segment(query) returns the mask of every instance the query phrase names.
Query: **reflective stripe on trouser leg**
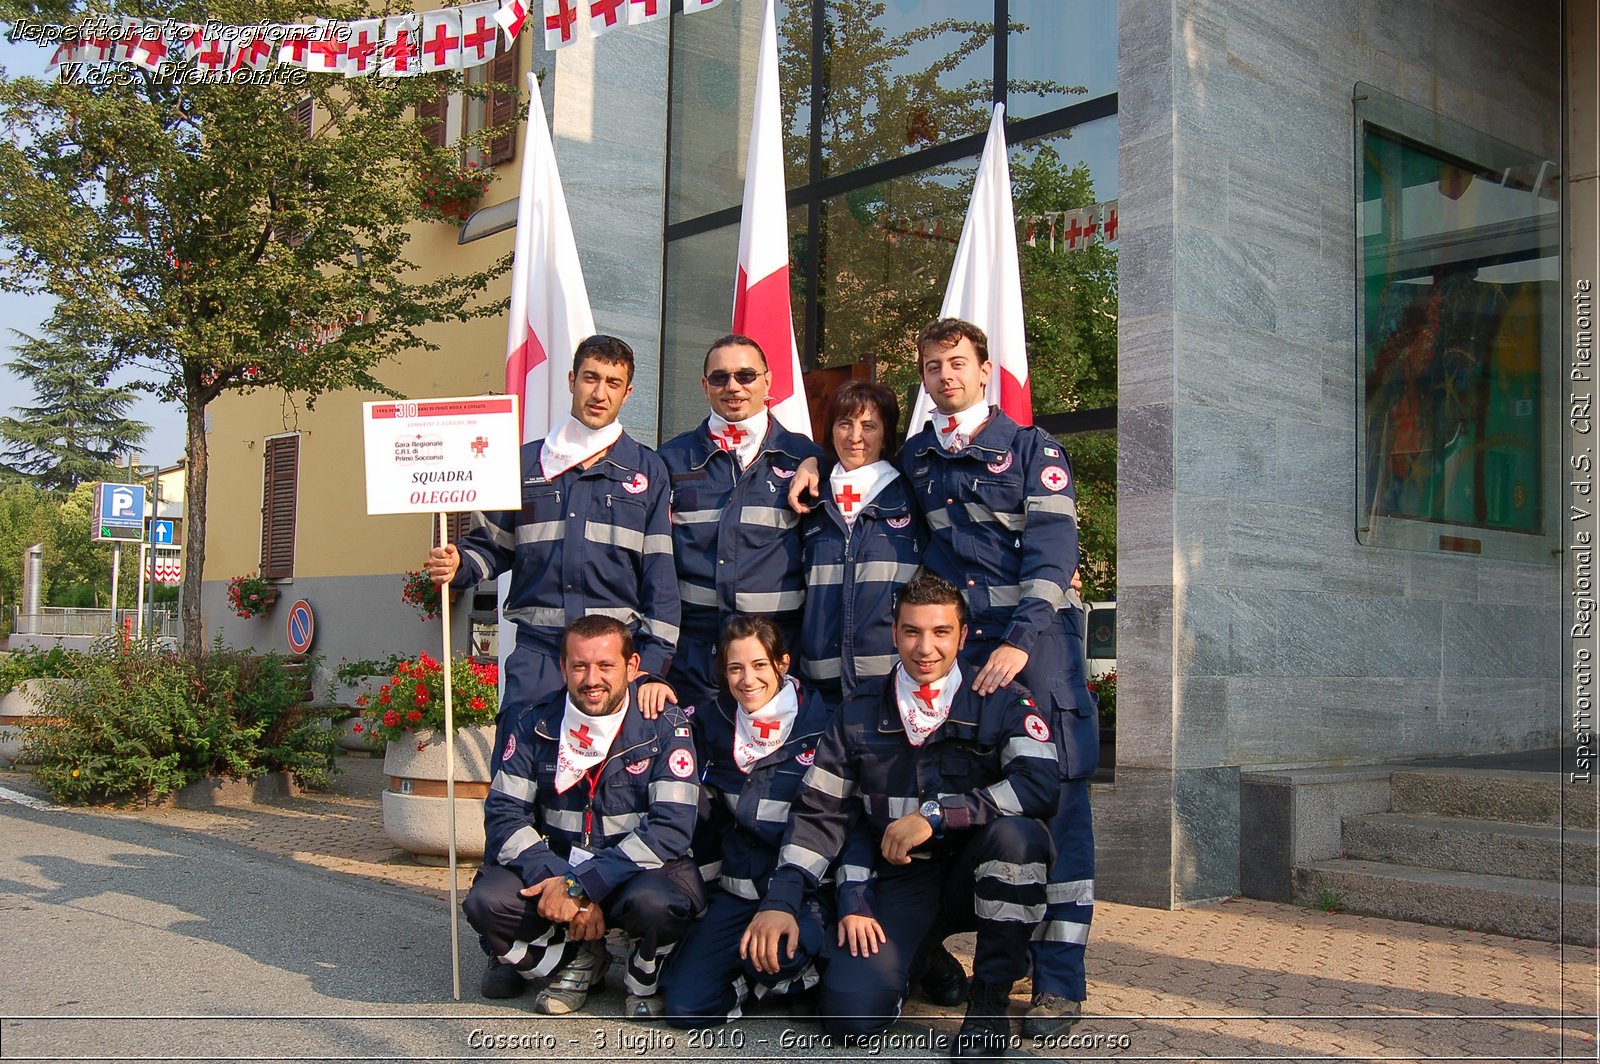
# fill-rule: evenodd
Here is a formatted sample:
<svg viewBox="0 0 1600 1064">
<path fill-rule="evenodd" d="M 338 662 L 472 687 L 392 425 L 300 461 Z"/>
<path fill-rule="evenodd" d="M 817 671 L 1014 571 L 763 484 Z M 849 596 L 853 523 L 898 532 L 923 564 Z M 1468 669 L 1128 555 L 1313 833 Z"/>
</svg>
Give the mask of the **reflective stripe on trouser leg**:
<svg viewBox="0 0 1600 1064">
<path fill-rule="evenodd" d="M 577 944 L 567 942 L 564 927 L 552 924 L 537 914 L 537 899 L 530 900 L 521 896 L 522 881 L 518 875 L 501 866 L 486 866 L 480 870 L 463 904 L 464 912 L 479 936 L 486 953 L 499 958 L 528 978 L 546 975 L 575 955 Z"/>
<path fill-rule="evenodd" d="M 946 888 L 951 909 L 964 903 L 971 909 L 968 919 L 976 928 L 973 976 L 994 984 L 1010 984 L 1026 974 L 1028 944 L 1046 911 L 1046 878 L 1053 854 L 1050 835 L 1042 822 L 1023 816 L 1006 816 L 985 825 L 961 855 L 961 866 Z"/>
<path fill-rule="evenodd" d="M 1093 913 L 1094 869 L 1093 833 L 1087 780 L 1075 780 L 1062 783 L 1057 810 L 1048 824 L 1057 853 L 1048 875 L 1046 912 L 1030 944 L 1035 992 L 1049 992 L 1071 1000 L 1083 1001 L 1086 996 L 1084 953 Z"/>
<path fill-rule="evenodd" d="M 706 909 L 705 889 L 693 860 L 689 858 L 677 858 L 660 867 L 639 872 L 623 883 L 604 903 L 608 923 L 625 931 L 633 941 L 625 972 L 625 984 L 632 993 L 642 996 L 653 994 L 658 987 L 661 961 L 684 934 L 693 919 Z"/>
</svg>

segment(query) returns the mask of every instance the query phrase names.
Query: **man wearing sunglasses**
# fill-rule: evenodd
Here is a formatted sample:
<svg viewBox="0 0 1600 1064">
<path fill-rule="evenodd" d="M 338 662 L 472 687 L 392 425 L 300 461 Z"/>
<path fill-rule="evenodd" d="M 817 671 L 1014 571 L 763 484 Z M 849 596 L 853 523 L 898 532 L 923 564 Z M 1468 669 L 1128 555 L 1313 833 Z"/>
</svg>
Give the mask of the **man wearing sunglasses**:
<svg viewBox="0 0 1600 1064">
<path fill-rule="evenodd" d="M 738 613 L 771 616 L 789 642 L 797 640 L 805 589 L 798 516 L 787 504 L 788 486 L 802 460 L 820 458 L 821 450 L 808 438 L 788 431 L 769 415 L 766 403 L 771 379 L 766 358 L 758 344 L 746 336 L 728 335 L 714 342 L 705 358 L 702 383 L 711 412 L 699 426 L 663 444 L 659 452 L 671 477 L 671 527 L 683 615 L 681 636 L 668 678 L 678 705 L 706 705 L 719 689 L 711 664 L 723 624 Z"/>
</svg>

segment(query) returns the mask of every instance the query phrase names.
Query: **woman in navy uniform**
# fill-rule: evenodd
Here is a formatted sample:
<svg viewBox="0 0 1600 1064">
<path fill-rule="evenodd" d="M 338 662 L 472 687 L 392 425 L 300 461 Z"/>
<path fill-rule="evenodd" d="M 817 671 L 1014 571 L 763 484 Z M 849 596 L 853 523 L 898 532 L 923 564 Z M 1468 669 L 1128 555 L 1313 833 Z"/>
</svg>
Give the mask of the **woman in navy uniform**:
<svg viewBox="0 0 1600 1064">
<path fill-rule="evenodd" d="M 807 585 L 800 646 L 799 674 L 836 706 L 864 679 L 888 674 L 896 661 L 892 614 L 895 593 L 918 571 L 928 532 L 919 511 L 912 504 L 910 484 L 886 458 L 899 446 L 899 403 L 888 387 L 855 379 L 840 386 L 829 399 L 825 420 L 829 428 L 820 502 L 802 523 L 802 555 Z"/>
<path fill-rule="evenodd" d="M 717 668 L 726 688 L 713 703 L 690 710 L 702 752 L 702 789 L 710 811 L 703 815 L 694 845 L 695 856 L 710 887 L 706 915 L 692 925 L 663 974 L 666 1016 L 673 1025 L 688 1028 L 737 1020 L 749 995 L 803 990 L 817 980 L 812 960 L 822 951 L 830 915 L 814 900 L 799 916 L 800 936 L 787 956 L 773 958 L 751 955 L 740 940 L 764 894 L 789 820 L 790 803 L 814 758 L 817 741 L 833 716 L 828 703 L 813 690 L 803 690 L 788 674 L 791 660 L 775 621 L 765 617 L 739 614 L 726 625 L 717 654 Z"/>
</svg>

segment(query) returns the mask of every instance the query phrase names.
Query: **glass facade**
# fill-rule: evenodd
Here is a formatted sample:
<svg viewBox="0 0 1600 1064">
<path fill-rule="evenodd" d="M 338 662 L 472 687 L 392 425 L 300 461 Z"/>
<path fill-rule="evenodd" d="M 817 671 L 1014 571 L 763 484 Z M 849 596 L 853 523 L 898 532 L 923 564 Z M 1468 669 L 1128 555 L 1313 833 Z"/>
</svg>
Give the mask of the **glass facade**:
<svg viewBox="0 0 1600 1064">
<path fill-rule="evenodd" d="M 1545 471 L 1553 466 L 1546 430 L 1551 361 L 1560 345 L 1560 176 L 1557 164 L 1363 87 L 1357 105 L 1362 119 L 1357 204 L 1363 442 L 1361 531 L 1364 542 L 1515 556 L 1539 551 L 1551 520 Z"/>
<path fill-rule="evenodd" d="M 993 105 L 1006 102 L 1020 237 L 1116 195 L 1116 6 L 1114 0 L 780 0 L 777 6 L 795 325 L 811 390 L 851 375 L 881 379 L 903 395 L 915 391 L 913 337 L 939 311 Z M 692 428 L 705 414 L 698 378 L 704 350 L 729 323 L 760 13 L 758 4 L 732 4 L 673 22 L 669 118 L 668 213 L 661 438 Z M 1095 334 L 1112 388 L 1079 388 L 1077 379 L 1034 389 L 1036 413 L 1115 403 L 1114 249 L 1087 240 L 1081 250 L 1047 240 L 1026 249 L 1023 268 L 1031 363 L 1062 372 L 1084 360 L 1050 345 L 1067 342 L 1050 328 L 1036 332 L 1029 303 L 1053 306 L 1111 296 L 1111 328 Z M 1093 277 L 1093 294 L 1057 290 Z"/>
</svg>

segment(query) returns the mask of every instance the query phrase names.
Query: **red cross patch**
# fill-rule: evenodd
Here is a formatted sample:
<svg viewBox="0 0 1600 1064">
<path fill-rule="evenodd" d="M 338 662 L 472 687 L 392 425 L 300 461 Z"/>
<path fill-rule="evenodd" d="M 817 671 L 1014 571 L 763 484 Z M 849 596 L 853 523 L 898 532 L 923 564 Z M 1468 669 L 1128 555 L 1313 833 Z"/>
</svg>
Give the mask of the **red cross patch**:
<svg viewBox="0 0 1600 1064">
<path fill-rule="evenodd" d="M 1071 483 L 1071 477 L 1063 467 L 1052 465 L 1041 471 L 1040 478 L 1045 487 L 1052 491 L 1061 491 Z"/>
<path fill-rule="evenodd" d="M 1024 722 L 1024 728 L 1028 735 L 1042 742 L 1049 741 L 1051 735 L 1049 727 L 1038 714 L 1028 714 Z"/>
<path fill-rule="evenodd" d="M 502 757 L 502 761 L 509 761 L 515 754 L 517 744 L 515 734 L 508 735 L 507 742 Z"/>
<path fill-rule="evenodd" d="M 1005 472 L 1012 465 L 1013 459 L 1013 454 L 1008 451 L 1003 458 L 987 464 L 988 471 L 996 474 Z"/>
<path fill-rule="evenodd" d="M 647 490 L 649 486 L 649 480 L 642 472 L 636 471 L 631 479 L 623 484 L 624 489 L 631 494 L 639 494 Z"/>
<path fill-rule="evenodd" d="M 636 776 L 644 774 L 649 769 L 651 758 L 646 758 L 639 761 L 626 765 L 625 768 L 628 773 Z"/>
<path fill-rule="evenodd" d="M 789 479 L 793 477 L 796 471 L 791 469 L 786 469 L 774 467 L 772 471 L 775 475 L 781 479 Z"/>
<path fill-rule="evenodd" d="M 911 519 L 909 515 L 903 515 L 901 516 L 888 518 L 886 522 L 890 528 L 901 529 L 907 527 L 910 523 Z"/>
<path fill-rule="evenodd" d="M 807 766 L 812 765 L 815 759 L 815 749 L 809 749 L 802 752 L 796 756 L 796 761 L 801 764 Z"/>
<path fill-rule="evenodd" d="M 669 769 L 673 775 L 681 779 L 687 779 L 694 775 L 695 763 L 693 755 L 686 750 L 678 750 L 669 757 Z"/>
</svg>

